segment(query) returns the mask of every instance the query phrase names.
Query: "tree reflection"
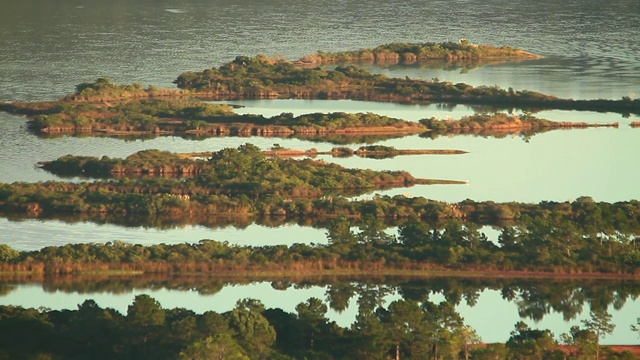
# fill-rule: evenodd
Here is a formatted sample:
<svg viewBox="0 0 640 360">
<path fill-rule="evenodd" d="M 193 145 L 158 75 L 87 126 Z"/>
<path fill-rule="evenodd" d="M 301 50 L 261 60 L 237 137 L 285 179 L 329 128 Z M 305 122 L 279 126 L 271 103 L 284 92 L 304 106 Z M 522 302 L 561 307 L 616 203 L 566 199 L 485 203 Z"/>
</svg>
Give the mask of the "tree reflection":
<svg viewBox="0 0 640 360">
<path fill-rule="evenodd" d="M 393 295 L 408 301 L 423 303 L 440 298 L 452 306 L 457 306 L 464 302 L 468 307 L 475 307 L 485 291 L 496 291 L 504 301 L 515 304 L 520 318 L 541 321 L 546 316 L 553 313 L 561 314 L 565 321 L 574 320 L 587 309 L 599 311 L 612 307 L 619 311 L 629 300 L 636 301 L 640 295 L 640 282 L 634 280 L 558 279 L 519 279 L 443 277 L 419 278 L 387 276 L 377 277 L 316 277 L 308 278 L 302 277 L 278 278 L 270 282 L 272 290 L 284 292 L 290 289 L 310 289 L 323 286 L 327 307 L 341 314 L 355 301 L 360 311 L 369 312 L 386 305 Z M 188 291 L 195 291 L 203 295 L 215 295 L 227 286 L 249 285 L 267 281 L 267 279 L 233 278 L 198 276 L 184 276 L 170 277 L 158 276 L 107 276 L 13 277 L 0 280 L 0 295 L 5 296 L 14 291 L 20 291 L 22 284 L 41 284 L 44 292 L 82 293 L 88 296 L 103 293 L 118 295 L 129 295 L 132 291 L 142 289 Z"/>
</svg>

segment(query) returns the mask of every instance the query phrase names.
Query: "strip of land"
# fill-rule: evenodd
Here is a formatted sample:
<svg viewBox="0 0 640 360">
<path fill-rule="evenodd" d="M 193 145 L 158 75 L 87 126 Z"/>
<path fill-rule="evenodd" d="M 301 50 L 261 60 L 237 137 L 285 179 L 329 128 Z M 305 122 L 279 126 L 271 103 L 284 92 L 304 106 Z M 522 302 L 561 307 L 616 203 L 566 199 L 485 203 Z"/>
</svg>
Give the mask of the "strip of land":
<svg viewBox="0 0 640 360">
<path fill-rule="evenodd" d="M 459 42 L 428 43 L 392 43 L 378 46 L 372 49 L 362 49 L 354 51 L 334 52 L 327 52 L 319 51 L 315 54 L 304 56 L 294 64 L 299 65 L 315 66 L 333 63 L 360 62 L 369 62 L 379 64 L 410 64 L 432 60 L 445 60 L 449 61 L 462 60 L 507 60 L 540 59 L 542 56 L 519 49 L 506 46 L 498 47 L 490 45 L 482 45 L 474 44 L 462 38 Z"/>
</svg>

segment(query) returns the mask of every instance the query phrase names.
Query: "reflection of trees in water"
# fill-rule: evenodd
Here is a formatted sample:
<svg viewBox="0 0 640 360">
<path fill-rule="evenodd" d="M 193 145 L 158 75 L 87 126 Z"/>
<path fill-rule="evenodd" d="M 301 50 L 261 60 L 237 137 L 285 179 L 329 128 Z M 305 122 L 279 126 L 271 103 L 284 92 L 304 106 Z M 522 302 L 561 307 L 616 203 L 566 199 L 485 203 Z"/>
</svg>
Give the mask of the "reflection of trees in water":
<svg viewBox="0 0 640 360">
<path fill-rule="evenodd" d="M 0 296 L 5 296 L 7 295 L 14 290 L 17 289 L 17 285 L 6 284 L 0 283 Z"/>
<path fill-rule="evenodd" d="M 31 219 L 44 220 L 55 220 L 70 224 L 77 224 L 89 222 L 100 225 L 112 225 L 129 228 L 138 228 L 163 230 L 180 229 L 190 226 L 200 226 L 212 229 L 222 229 L 231 227 L 242 230 L 254 224 L 272 228 L 276 228 L 285 225 L 296 224 L 300 226 L 311 227 L 323 229 L 328 227 L 331 219 L 315 219 L 309 218 L 305 219 L 276 216 L 221 215 L 217 216 L 205 215 L 196 213 L 176 215 L 166 214 L 159 215 L 155 214 L 148 215 L 142 214 L 129 214 L 125 217 L 115 214 L 98 213 L 94 214 L 89 213 L 69 214 L 58 213 L 42 214 L 13 213 L 5 214 L 0 212 L 0 216 L 4 217 L 9 221 L 19 222 Z"/>
<path fill-rule="evenodd" d="M 347 309 L 350 303 L 351 298 L 355 295 L 356 291 L 358 290 L 356 286 L 351 283 L 340 283 L 332 284 L 327 286 L 326 295 L 326 300 L 330 308 L 340 313 Z"/>
<path fill-rule="evenodd" d="M 418 70 L 422 71 L 427 70 L 460 71 L 461 75 L 484 66 L 493 66 L 503 64 L 518 62 L 523 61 L 518 59 L 478 58 L 470 58 L 468 59 L 450 59 L 452 60 L 437 59 L 422 61 L 409 62 L 396 60 L 387 59 L 374 61 L 364 61 L 345 63 L 334 63 L 329 67 L 342 66 L 350 64 L 355 64 L 359 66 L 364 67 L 369 71 L 373 73 L 379 73 L 383 70 L 394 72 L 409 70 Z"/>
<path fill-rule="evenodd" d="M 271 282 L 272 289 L 286 291 L 290 288 L 302 289 L 326 286 L 325 299 L 329 307 L 338 312 L 346 310 L 355 299 L 360 311 L 372 311 L 385 304 L 389 296 L 396 294 L 409 301 L 428 302 L 434 295 L 440 295 L 449 303 L 456 306 L 463 302 L 471 307 L 475 306 L 482 293 L 487 290 L 499 291 L 503 300 L 516 303 L 520 317 L 539 321 L 552 312 L 562 314 L 565 321 L 575 320 L 587 307 L 592 310 L 606 310 L 611 306 L 617 310 L 621 309 L 628 299 L 637 299 L 640 295 L 640 283 L 629 280 L 560 280 L 538 279 L 488 279 L 437 278 L 423 279 L 398 277 L 356 278 L 315 277 L 279 279 Z M 194 290 L 201 294 L 214 295 L 227 286 L 242 284 L 246 285 L 266 280 L 245 278 L 235 279 L 200 276 L 167 277 L 163 276 L 127 276 L 81 277 L 70 277 L 39 278 L 5 280 L 0 286 L 0 294 L 5 295 L 19 288 L 16 284 L 27 283 L 41 283 L 45 292 L 81 293 L 89 295 L 97 293 L 126 294 L 136 289 L 165 289 L 183 291 Z"/>
</svg>

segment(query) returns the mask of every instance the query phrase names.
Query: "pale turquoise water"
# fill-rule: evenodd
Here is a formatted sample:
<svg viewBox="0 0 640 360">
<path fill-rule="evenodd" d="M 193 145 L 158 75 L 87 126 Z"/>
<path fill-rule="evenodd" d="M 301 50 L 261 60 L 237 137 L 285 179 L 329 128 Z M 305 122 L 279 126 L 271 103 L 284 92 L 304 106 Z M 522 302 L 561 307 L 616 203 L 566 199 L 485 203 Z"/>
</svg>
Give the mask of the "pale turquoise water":
<svg viewBox="0 0 640 360">
<path fill-rule="evenodd" d="M 74 292 L 46 289 L 41 286 L 32 284 L 16 285 L 8 293 L 0 298 L 0 305 L 22 304 L 22 306 L 38 308 L 42 306 L 52 309 L 74 309 L 88 298 L 95 300 L 99 306 L 113 308 L 124 314 L 136 295 L 145 293 L 157 299 L 163 307 L 168 309 L 179 307 L 188 308 L 200 313 L 210 310 L 224 312 L 233 309 L 237 299 L 252 298 L 258 299 L 268 308 L 279 308 L 294 314 L 296 305 L 312 297 L 325 300 L 327 286 L 310 286 L 290 287 L 283 291 L 275 289 L 266 281 L 249 284 L 226 286 L 214 294 L 203 294 L 193 290 L 179 290 L 138 288 L 122 291 L 116 294 L 108 292 Z M 499 291 L 486 289 L 480 292 L 476 303 L 472 306 L 463 301 L 456 308 L 467 324 L 476 330 L 484 342 L 503 342 L 507 340 L 516 323 L 521 320 L 533 328 L 550 329 L 557 338 L 563 333 L 568 333 L 571 326 L 582 326 L 581 320 L 589 319 L 589 306 L 585 305 L 582 312 L 575 318 L 566 322 L 561 313 L 551 311 L 539 322 L 519 316 L 518 309 L 519 296 L 512 301 L 504 300 Z M 620 310 L 611 306 L 608 310 L 616 327 L 613 333 L 602 340 L 602 344 L 638 344 L 637 334 L 630 330 L 630 325 L 636 324 L 640 302 L 636 299 L 629 299 Z M 342 313 L 330 308 L 326 316 L 341 326 L 348 327 L 355 319 L 358 309 L 356 298 L 352 298 L 347 308 Z M 401 297 L 396 291 L 384 298 L 384 306 Z M 436 293 L 429 296 L 430 301 L 437 302 L 444 301 L 442 294 Z"/>
</svg>

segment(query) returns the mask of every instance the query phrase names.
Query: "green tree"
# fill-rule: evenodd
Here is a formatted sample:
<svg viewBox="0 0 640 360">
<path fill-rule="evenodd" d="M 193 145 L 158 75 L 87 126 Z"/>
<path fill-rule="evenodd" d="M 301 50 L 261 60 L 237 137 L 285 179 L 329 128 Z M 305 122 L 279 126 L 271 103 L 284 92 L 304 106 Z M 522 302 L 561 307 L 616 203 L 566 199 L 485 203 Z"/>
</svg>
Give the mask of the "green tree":
<svg viewBox="0 0 640 360">
<path fill-rule="evenodd" d="M 268 358 L 270 352 L 270 348 L 274 343 L 276 339 L 276 332 L 269 322 L 257 309 L 264 309 L 260 302 L 252 299 L 239 301 L 234 309 L 228 314 L 229 328 L 235 332 L 234 338 L 250 355 L 252 359 L 263 359 Z"/>
<path fill-rule="evenodd" d="M 471 349 L 473 345 L 481 344 L 481 338 L 474 329 L 467 325 L 465 325 L 455 330 L 454 336 L 455 342 L 459 348 L 461 348 L 465 360 L 469 360 L 472 352 Z"/>
<path fill-rule="evenodd" d="M 548 357 L 557 349 L 557 343 L 554 338 L 552 333 L 548 330 L 531 329 L 526 323 L 521 321 L 516 323 L 514 331 L 511 332 L 511 336 L 508 340 L 506 344 L 509 354 L 509 359 L 520 359 L 524 360 L 529 359 L 543 359 Z"/>
<path fill-rule="evenodd" d="M 582 320 L 582 322 L 587 329 L 595 334 L 596 334 L 596 360 L 600 359 L 599 358 L 600 352 L 600 338 L 603 338 L 612 333 L 615 328 L 615 324 L 611 324 L 612 316 L 606 310 L 600 309 L 590 310 L 590 319 Z"/>
<path fill-rule="evenodd" d="M 306 302 L 298 304 L 295 309 L 297 313 L 298 319 L 301 326 L 301 331 L 300 335 L 305 339 L 304 343 L 308 345 L 309 349 L 313 349 L 317 338 L 322 338 L 323 331 L 326 334 L 328 319 L 326 315 L 328 309 L 322 300 L 315 298 L 309 298 Z"/>
<path fill-rule="evenodd" d="M 394 344 L 394 359 L 399 360 L 403 352 L 410 357 L 427 353 L 429 342 L 429 335 L 433 333 L 427 322 L 423 311 L 418 302 L 410 300 L 396 300 L 390 304 L 387 310 L 381 308 L 377 310 L 378 315 L 385 326 L 387 333 L 388 340 Z"/>
<path fill-rule="evenodd" d="M 0 244 L 0 262 L 9 262 L 18 257 L 19 253 L 18 251 L 13 249 L 9 246 L 5 244 Z"/>
<path fill-rule="evenodd" d="M 180 352 L 178 359 L 183 360 L 250 360 L 243 350 L 231 336 L 230 334 L 218 334 L 213 336 L 209 336 L 203 339 L 194 342 L 187 347 L 184 351 Z"/>
<path fill-rule="evenodd" d="M 145 328 L 149 328 L 155 326 L 160 326 L 164 325 L 165 319 L 165 311 L 161 306 L 159 302 L 150 296 L 145 294 L 135 296 L 133 304 L 128 306 L 127 315 L 127 321 L 130 326 Z"/>
<path fill-rule="evenodd" d="M 353 352 L 354 358 L 359 358 L 369 360 L 386 358 L 388 351 L 391 346 L 392 342 L 386 335 L 386 325 L 382 323 L 379 317 L 375 313 L 363 309 L 356 315 L 356 319 L 351 328 L 355 339 Z"/>
<path fill-rule="evenodd" d="M 571 347 L 570 354 L 579 358 L 583 358 L 587 357 L 589 358 L 597 356 L 597 334 L 588 329 L 582 329 L 577 326 L 572 326 L 569 333 L 562 334 L 560 338 L 563 343 Z"/>
<path fill-rule="evenodd" d="M 128 341 L 131 345 L 130 353 L 132 357 L 151 358 L 161 356 L 156 352 L 161 350 L 156 343 L 162 336 L 165 323 L 165 311 L 160 305 L 158 301 L 145 294 L 135 296 L 133 304 L 129 305 L 125 322 L 130 334 Z"/>
</svg>

